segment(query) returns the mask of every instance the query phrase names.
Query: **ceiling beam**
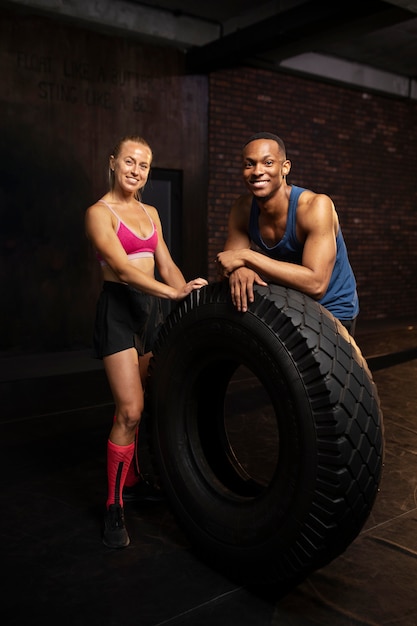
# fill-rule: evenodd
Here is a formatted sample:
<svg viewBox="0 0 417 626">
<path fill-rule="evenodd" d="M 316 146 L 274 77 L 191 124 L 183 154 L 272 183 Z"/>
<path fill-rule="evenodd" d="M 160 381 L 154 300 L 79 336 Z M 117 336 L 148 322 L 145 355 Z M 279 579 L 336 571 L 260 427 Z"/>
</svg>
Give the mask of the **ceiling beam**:
<svg viewBox="0 0 417 626">
<path fill-rule="evenodd" d="M 39 14 L 72 21 L 82 25 L 108 32 L 120 33 L 139 39 L 143 39 L 161 45 L 168 45 L 183 49 L 193 45 L 201 45 L 218 38 L 221 30 L 219 24 L 181 14 L 176 15 L 171 11 L 133 3 L 125 0 L 103 0 L 92 2 L 81 0 L 0 0 L 0 6 L 14 6 L 35 12 Z"/>
<path fill-rule="evenodd" d="M 415 13 L 380 0 L 344 0 L 336 2 L 325 0 L 312 0 L 282 12 L 202 46 L 194 46 L 186 52 L 186 65 L 188 73 L 206 73 L 227 67 L 243 65 L 250 59 L 253 65 L 253 59 L 273 51 L 274 58 L 278 60 L 281 50 L 281 60 L 294 54 L 312 50 L 314 43 L 319 44 L 323 37 L 332 39 L 337 36 L 337 32 L 353 25 L 360 31 L 360 21 L 365 21 L 369 30 L 369 18 L 373 18 L 371 24 L 373 30 L 407 20 L 415 17 Z"/>
</svg>

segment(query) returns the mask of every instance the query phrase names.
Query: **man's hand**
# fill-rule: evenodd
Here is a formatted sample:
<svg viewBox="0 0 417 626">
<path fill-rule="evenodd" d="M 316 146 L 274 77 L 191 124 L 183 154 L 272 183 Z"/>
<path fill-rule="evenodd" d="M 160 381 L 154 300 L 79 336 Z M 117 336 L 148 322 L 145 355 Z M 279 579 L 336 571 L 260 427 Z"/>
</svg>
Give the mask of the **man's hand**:
<svg viewBox="0 0 417 626">
<path fill-rule="evenodd" d="M 220 266 L 220 272 L 224 277 L 228 277 L 233 271 L 237 269 L 245 266 L 245 262 L 243 256 L 244 250 L 227 250 L 217 254 L 217 262 Z"/>
<path fill-rule="evenodd" d="M 248 268 L 241 267 L 231 272 L 229 278 L 232 301 L 238 311 L 246 312 L 248 308 L 248 305 L 254 301 L 254 296 L 253 287 L 254 283 L 263 286 L 267 286 L 267 283 L 261 279 L 259 275 L 254 271 Z"/>
</svg>

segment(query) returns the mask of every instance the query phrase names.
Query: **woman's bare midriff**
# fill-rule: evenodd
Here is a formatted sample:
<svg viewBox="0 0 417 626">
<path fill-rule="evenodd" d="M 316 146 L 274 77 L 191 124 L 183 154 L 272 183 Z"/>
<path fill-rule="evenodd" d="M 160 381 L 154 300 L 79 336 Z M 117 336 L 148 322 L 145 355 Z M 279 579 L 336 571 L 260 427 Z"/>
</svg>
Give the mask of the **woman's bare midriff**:
<svg viewBox="0 0 417 626">
<path fill-rule="evenodd" d="M 138 268 L 142 272 L 149 276 L 154 277 L 155 266 L 154 257 L 146 257 L 144 258 L 139 258 L 130 260 L 129 263 Z M 102 266 L 102 276 L 104 281 L 118 282 L 122 283 L 110 267 L 106 265 L 107 266 Z"/>
</svg>

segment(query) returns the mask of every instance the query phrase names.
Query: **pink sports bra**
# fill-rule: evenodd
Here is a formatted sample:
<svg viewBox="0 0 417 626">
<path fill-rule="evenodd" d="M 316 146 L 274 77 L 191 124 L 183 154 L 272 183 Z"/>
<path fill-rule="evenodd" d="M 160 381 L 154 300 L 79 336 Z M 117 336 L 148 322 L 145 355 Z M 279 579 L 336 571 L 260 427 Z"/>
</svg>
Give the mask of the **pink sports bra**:
<svg viewBox="0 0 417 626">
<path fill-rule="evenodd" d="M 146 238 L 141 238 L 134 233 L 121 219 L 113 209 L 104 200 L 100 200 L 115 216 L 118 220 L 116 233 L 129 259 L 132 259 L 148 257 L 154 257 L 154 253 L 158 243 L 158 234 L 154 223 L 143 205 L 141 204 L 142 207 L 149 219 L 152 226 L 152 233 Z M 98 252 L 96 254 L 98 260 L 102 266 L 108 265 Z"/>
</svg>

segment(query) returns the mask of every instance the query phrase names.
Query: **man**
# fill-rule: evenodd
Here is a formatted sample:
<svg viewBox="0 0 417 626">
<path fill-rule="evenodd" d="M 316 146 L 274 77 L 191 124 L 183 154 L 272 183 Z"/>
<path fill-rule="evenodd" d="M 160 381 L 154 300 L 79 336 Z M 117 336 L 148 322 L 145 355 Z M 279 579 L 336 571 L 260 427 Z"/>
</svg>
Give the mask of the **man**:
<svg viewBox="0 0 417 626">
<path fill-rule="evenodd" d="M 330 311 L 353 335 L 359 308 L 355 277 L 352 270 L 334 204 L 328 196 L 288 184 L 286 178 L 291 168 L 282 138 L 270 133 L 259 133 L 252 136 L 243 147 L 243 178 L 249 193 L 238 198 L 231 210 L 228 226 L 228 234 L 224 251 L 216 255 L 222 275 L 229 277 L 232 300 L 238 310 L 244 312 L 254 299 L 253 284 L 266 285 L 266 281 L 299 290 L 316 300 Z"/>
</svg>

